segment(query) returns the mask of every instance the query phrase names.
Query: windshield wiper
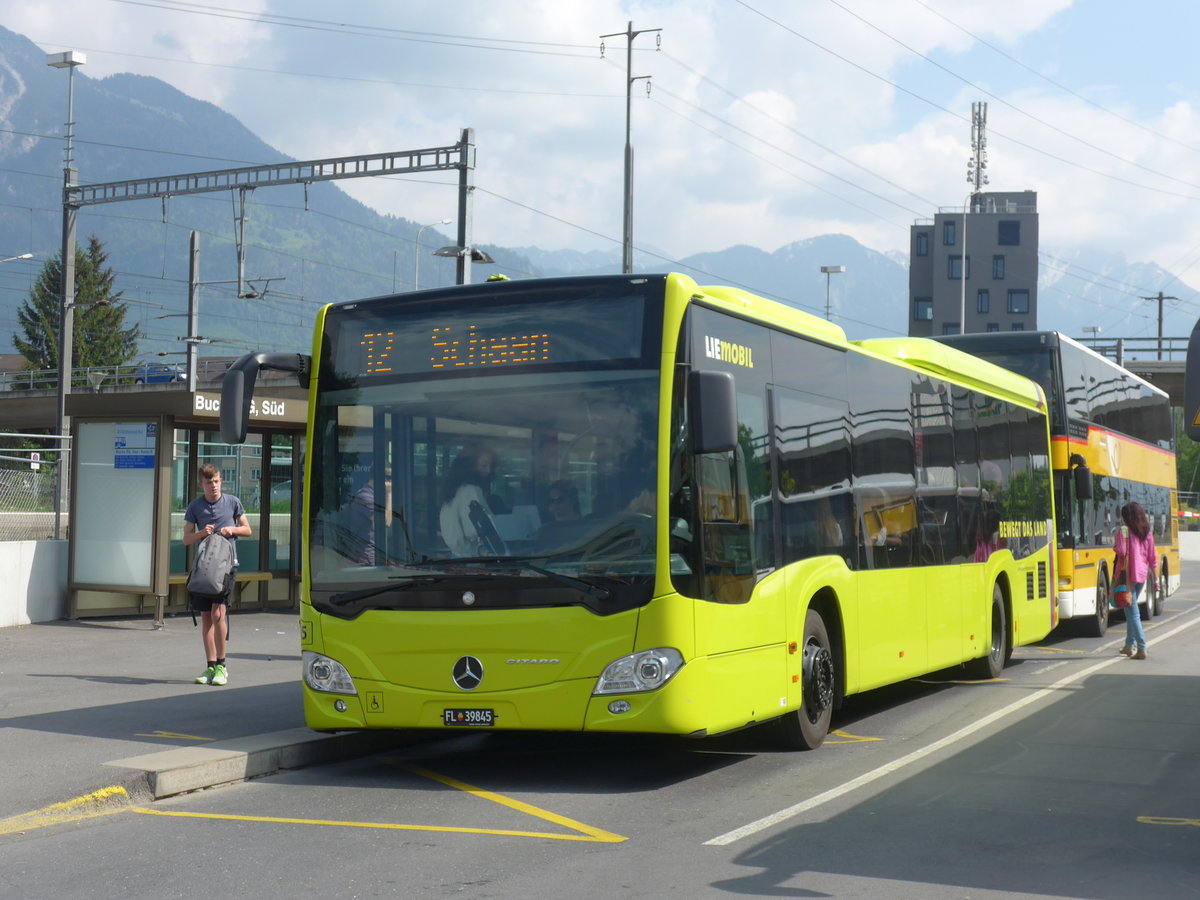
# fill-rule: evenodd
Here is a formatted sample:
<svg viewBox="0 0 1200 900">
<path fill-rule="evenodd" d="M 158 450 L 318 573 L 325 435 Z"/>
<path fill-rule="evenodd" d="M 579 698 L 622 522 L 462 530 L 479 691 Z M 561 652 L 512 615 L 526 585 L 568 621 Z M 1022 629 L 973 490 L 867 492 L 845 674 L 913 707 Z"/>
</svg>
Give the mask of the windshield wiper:
<svg viewBox="0 0 1200 900">
<path fill-rule="evenodd" d="M 514 565 L 513 561 L 507 557 L 487 556 L 473 557 L 432 558 L 424 557 L 420 560 L 416 560 L 405 563 L 406 568 L 429 568 L 465 565 L 474 565 L 493 564 L 509 566 Z"/>
<path fill-rule="evenodd" d="M 530 564 L 526 564 L 525 567 L 546 577 L 559 581 L 582 591 L 592 598 L 600 600 L 607 600 L 611 595 L 610 591 L 582 579 L 578 578 Z"/>
<path fill-rule="evenodd" d="M 419 585 L 424 586 L 435 583 L 438 579 L 434 577 L 417 578 L 402 584 L 394 584 L 376 585 L 366 588 L 334 594 L 328 600 L 329 604 L 335 606 L 343 606 L 393 591 L 405 591 Z"/>
<path fill-rule="evenodd" d="M 582 591 L 594 599 L 607 600 L 611 595 L 610 591 L 585 580 L 534 565 L 529 561 L 532 557 L 469 557 L 438 560 L 410 564 L 411 567 L 469 565 L 492 565 L 517 569 L 525 569 L 568 585 Z M 536 557 L 539 559 L 554 558 L 550 557 Z"/>
</svg>

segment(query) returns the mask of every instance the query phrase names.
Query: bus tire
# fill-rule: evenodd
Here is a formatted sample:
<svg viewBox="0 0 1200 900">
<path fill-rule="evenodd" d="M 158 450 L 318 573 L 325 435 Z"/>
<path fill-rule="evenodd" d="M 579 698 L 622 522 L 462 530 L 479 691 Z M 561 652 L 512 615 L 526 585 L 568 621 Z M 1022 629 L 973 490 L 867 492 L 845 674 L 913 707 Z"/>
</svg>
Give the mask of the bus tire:
<svg viewBox="0 0 1200 900">
<path fill-rule="evenodd" d="M 1003 590 L 998 581 L 993 587 L 989 618 L 989 629 L 986 655 L 969 662 L 969 669 L 974 676 L 981 679 L 993 679 L 1000 675 L 1009 656 L 1009 648 L 1008 625 Z"/>
<path fill-rule="evenodd" d="M 1109 585 L 1106 571 L 1102 567 L 1097 575 L 1096 596 L 1096 609 L 1094 615 L 1084 623 L 1084 630 L 1086 635 L 1092 637 L 1104 637 L 1108 627 L 1109 610 L 1108 605 Z"/>
<path fill-rule="evenodd" d="M 1165 599 L 1168 581 L 1167 580 L 1169 571 L 1167 563 L 1164 560 L 1161 565 L 1159 574 L 1154 584 L 1154 591 L 1152 596 L 1153 602 L 1153 615 L 1157 616 L 1161 616 L 1165 609 Z"/>
<path fill-rule="evenodd" d="M 800 709 L 777 720 L 778 734 L 783 747 L 793 750 L 813 750 L 820 747 L 828 733 L 837 692 L 837 668 L 826 626 L 820 613 L 810 608 L 806 613 L 802 653 L 802 704 Z"/>
</svg>

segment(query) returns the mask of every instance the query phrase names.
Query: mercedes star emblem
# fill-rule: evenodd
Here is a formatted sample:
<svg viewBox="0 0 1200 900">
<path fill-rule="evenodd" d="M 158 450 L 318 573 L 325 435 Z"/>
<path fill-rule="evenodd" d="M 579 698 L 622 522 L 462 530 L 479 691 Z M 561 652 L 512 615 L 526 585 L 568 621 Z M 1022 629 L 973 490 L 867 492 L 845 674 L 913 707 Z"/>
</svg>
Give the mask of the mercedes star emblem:
<svg viewBox="0 0 1200 900">
<path fill-rule="evenodd" d="M 473 656 L 463 656 L 457 660 L 453 667 L 452 676 L 455 683 L 460 689 L 467 691 L 473 690 L 479 686 L 483 677 L 483 666 L 480 660 Z"/>
</svg>

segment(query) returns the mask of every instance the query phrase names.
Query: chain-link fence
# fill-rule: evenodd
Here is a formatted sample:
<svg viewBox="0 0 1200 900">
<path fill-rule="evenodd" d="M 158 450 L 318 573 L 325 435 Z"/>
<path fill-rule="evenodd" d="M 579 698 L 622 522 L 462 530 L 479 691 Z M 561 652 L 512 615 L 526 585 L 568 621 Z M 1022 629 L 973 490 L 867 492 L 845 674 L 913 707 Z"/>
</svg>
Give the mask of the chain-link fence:
<svg viewBox="0 0 1200 900">
<path fill-rule="evenodd" d="M 0 434 L 0 541 L 22 541 L 51 539 L 55 537 L 55 496 L 58 485 L 56 475 L 58 452 L 34 449 L 16 444 L 27 444 L 26 435 Z"/>
</svg>

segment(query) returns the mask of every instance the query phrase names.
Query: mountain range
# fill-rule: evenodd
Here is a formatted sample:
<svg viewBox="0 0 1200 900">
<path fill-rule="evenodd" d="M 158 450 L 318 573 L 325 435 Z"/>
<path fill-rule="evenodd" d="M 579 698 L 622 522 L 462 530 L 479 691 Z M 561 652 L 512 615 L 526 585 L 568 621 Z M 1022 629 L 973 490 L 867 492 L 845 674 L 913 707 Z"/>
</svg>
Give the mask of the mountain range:
<svg viewBox="0 0 1200 900">
<path fill-rule="evenodd" d="M 253 298 L 236 297 L 236 198 L 229 192 L 89 206 L 79 212 L 78 242 L 94 233 L 103 241 L 129 307 L 126 321 L 142 324 L 144 355 L 180 353 L 186 307 L 189 231 L 200 233 L 200 334 L 213 340 L 201 353 L 228 356 L 248 349 L 307 350 L 315 313 L 322 304 L 413 288 L 419 223 L 378 213 L 329 182 L 250 191 L 245 213 L 245 272 Z M 78 69 L 74 82 L 75 158 L 80 183 L 95 183 L 292 161 L 231 115 L 151 77 L 123 74 L 93 80 Z M 0 264 L 0 352 L 11 352 L 18 308 L 45 261 L 61 250 L 64 75 L 46 65 L 44 52 L 25 37 L 0 27 L 0 259 L 32 251 L 34 259 Z M 635 271 L 681 271 L 703 284 L 732 284 L 823 316 L 827 310 L 853 339 L 907 333 L 907 256 L 875 251 L 842 234 L 823 234 L 792 241 L 772 251 L 741 245 L 675 260 L 645 250 L 634 254 Z M 1187 335 L 1200 305 L 1196 292 L 1152 262 L 1131 263 L 1109 255 L 1044 251 L 1039 287 L 1039 326 L 1081 335 L 1083 327 L 1124 320 L 1129 334 L 1153 335 L 1157 309 L 1138 298 L 1161 290 L 1177 299 L 1165 304 L 1165 334 Z M 620 248 L 605 252 L 478 244 L 496 263 L 475 268 L 477 280 L 495 271 L 514 278 L 619 272 Z M 453 261 L 432 256 L 433 248 L 455 243 L 453 232 L 427 228 L 421 238 L 420 287 L 453 284 Z M 828 277 L 819 272 L 822 265 L 843 265 L 846 272 Z M 639 247 L 653 246 L 653 235 L 638 235 Z M 475 135 L 480 154 L 486 152 L 487 135 Z"/>
</svg>

